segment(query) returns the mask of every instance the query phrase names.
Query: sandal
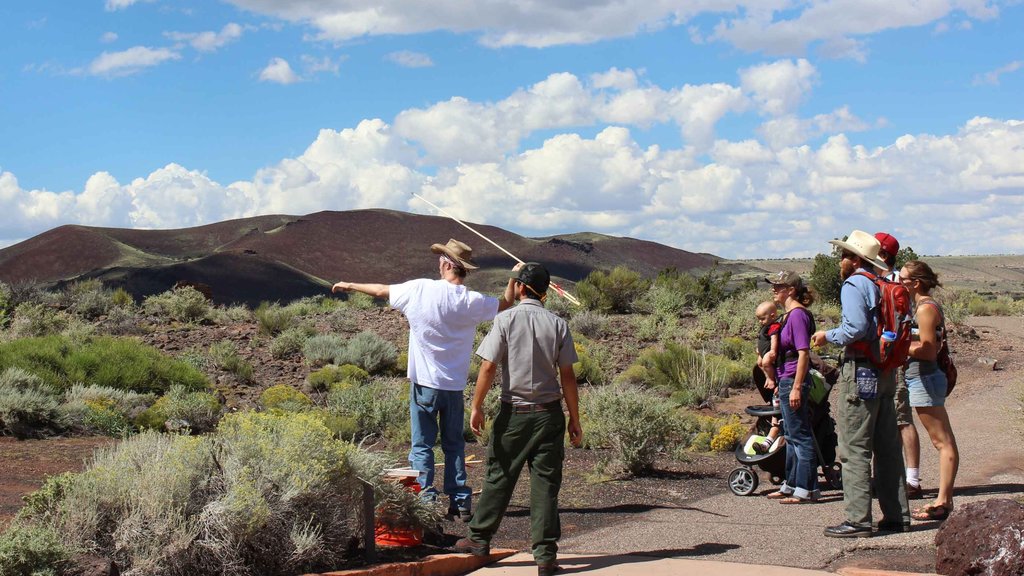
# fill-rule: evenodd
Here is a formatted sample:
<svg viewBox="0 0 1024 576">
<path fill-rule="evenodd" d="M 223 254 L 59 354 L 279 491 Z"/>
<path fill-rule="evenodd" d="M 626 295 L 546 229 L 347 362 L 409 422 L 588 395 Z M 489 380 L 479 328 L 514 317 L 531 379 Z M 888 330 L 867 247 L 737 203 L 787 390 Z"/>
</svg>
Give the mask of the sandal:
<svg viewBox="0 0 1024 576">
<path fill-rule="evenodd" d="M 766 495 L 766 498 L 776 500 L 780 500 L 792 497 L 792 494 L 779 491 L 775 491 Z"/>
<path fill-rule="evenodd" d="M 811 498 L 802 498 L 794 496 L 790 496 L 779 500 L 780 504 L 800 504 L 811 503 L 815 500 Z"/>
<path fill-rule="evenodd" d="M 915 520 L 922 521 L 941 521 L 947 519 L 951 510 L 943 505 L 929 505 L 915 510 L 911 513 L 911 517 Z"/>
</svg>

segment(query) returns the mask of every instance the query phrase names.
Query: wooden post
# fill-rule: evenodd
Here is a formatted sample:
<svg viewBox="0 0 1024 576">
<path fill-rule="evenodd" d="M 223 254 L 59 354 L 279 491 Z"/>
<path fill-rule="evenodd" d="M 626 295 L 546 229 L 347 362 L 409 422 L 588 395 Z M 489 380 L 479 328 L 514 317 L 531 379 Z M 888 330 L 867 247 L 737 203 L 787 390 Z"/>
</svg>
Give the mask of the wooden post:
<svg viewBox="0 0 1024 576">
<path fill-rule="evenodd" d="M 364 533 L 365 559 L 368 564 L 373 564 L 377 562 L 377 557 L 375 539 L 375 510 L 374 491 L 371 483 L 363 481 L 363 499 Z"/>
</svg>

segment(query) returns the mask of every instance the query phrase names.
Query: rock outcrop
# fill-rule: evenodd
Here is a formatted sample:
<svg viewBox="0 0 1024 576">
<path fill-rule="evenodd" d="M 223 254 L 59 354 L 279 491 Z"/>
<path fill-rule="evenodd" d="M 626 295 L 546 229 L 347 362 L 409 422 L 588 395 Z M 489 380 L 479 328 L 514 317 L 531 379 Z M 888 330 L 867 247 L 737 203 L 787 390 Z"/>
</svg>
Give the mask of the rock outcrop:
<svg viewBox="0 0 1024 576">
<path fill-rule="evenodd" d="M 993 499 L 957 507 L 936 534 L 936 573 L 951 576 L 977 575 L 982 576 L 1019 576 L 1024 574 L 1024 505 L 1010 499 Z"/>
</svg>

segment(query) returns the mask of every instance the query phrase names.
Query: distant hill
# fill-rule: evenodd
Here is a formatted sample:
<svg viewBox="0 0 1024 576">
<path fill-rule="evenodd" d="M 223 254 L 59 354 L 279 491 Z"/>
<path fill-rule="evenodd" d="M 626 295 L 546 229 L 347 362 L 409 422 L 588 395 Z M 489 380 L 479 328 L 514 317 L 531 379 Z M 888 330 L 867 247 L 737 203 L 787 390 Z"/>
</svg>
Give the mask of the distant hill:
<svg viewBox="0 0 1024 576">
<path fill-rule="evenodd" d="M 284 301 L 326 292 L 334 281 L 343 280 L 390 283 L 437 275 L 437 262 L 428 247 L 455 237 L 471 245 L 481 270 L 471 274 L 467 283 L 478 290 L 496 291 L 503 287 L 513 260 L 451 219 L 378 209 L 339 212 L 327 211 L 301 216 L 274 215 L 254 217 L 177 230 L 140 230 L 69 225 L 58 227 L 0 251 L 0 281 L 11 283 L 37 282 L 54 286 L 77 279 L 98 278 L 110 287 L 122 287 L 138 299 L 170 289 L 179 279 L 211 285 L 216 302 L 256 304 L 262 301 Z M 587 276 L 591 271 L 624 265 L 649 277 L 668 267 L 680 270 L 707 269 L 720 259 L 711 254 L 696 254 L 647 241 L 584 233 L 530 239 L 496 227 L 470 223 L 473 227 L 521 259 L 545 263 L 556 278 L 573 283 Z"/>
</svg>

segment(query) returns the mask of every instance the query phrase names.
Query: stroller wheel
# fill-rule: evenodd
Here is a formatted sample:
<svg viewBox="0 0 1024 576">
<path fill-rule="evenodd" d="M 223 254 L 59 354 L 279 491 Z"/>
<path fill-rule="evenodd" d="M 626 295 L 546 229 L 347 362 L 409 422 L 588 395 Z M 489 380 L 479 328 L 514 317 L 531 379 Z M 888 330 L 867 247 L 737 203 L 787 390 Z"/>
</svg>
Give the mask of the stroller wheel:
<svg viewBox="0 0 1024 576">
<path fill-rule="evenodd" d="M 757 488 L 759 481 L 758 476 L 749 467 L 737 467 L 730 472 L 728 479 L 729 486 L 732 492 L 738 496 L 747 496 L 753 493 Z"/>
<path fill-rule="evenodd" d="M 831 466 L 823 467 L 823 474 L 830 487 L 835 490 L 843 490 L 842 473 L 842 466 L 840 462 L 835 462 Z"/>
<path fill-rule="evenodd" d="M 784 480 L 785 479 L 780 476 L 772 474 L 769 479 L 775 485 L 780 485 L 782 484 Z"/>
</svg>

